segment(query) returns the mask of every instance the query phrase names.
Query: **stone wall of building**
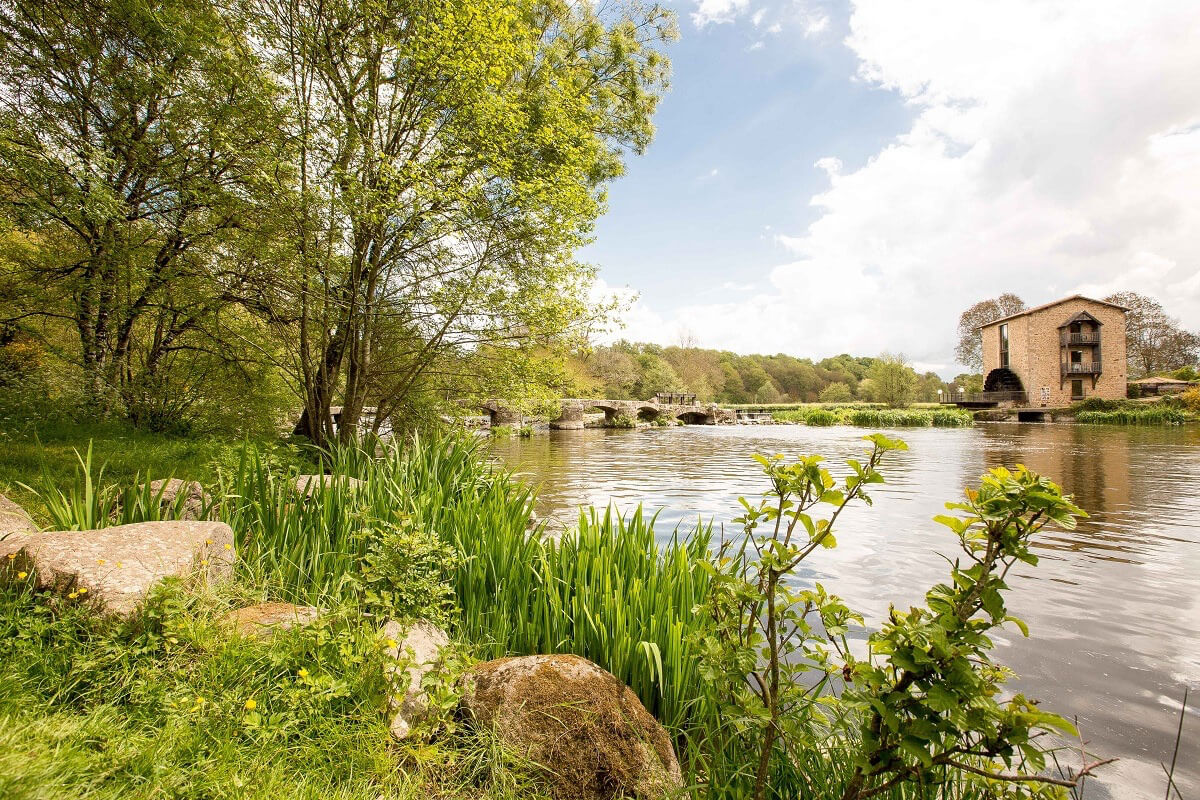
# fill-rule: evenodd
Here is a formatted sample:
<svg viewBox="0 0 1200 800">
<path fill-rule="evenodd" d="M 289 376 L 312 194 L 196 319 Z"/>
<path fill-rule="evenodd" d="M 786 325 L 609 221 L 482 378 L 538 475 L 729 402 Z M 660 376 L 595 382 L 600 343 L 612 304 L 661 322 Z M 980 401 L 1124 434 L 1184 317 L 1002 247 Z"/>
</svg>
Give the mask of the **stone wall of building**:
<svg viewBox="0 0 1200 800">
<path fill-rule="evenodd" d="M 1028 395 L 1029 405 L 1035 407 L 1063 407 L 1072 403 L 1071 378 L 1083 380 L 1083 398 L 1121 399 L 1126 396 L 1127 368 L 1124 312 L 1112 306 L 1083 298 L 1072 298 L 1047 307 L 1039 309 L 1007 321 L 1009 328 L 1010 367 L 1020 378 Z M 1060 343 L 1061 326 L 1082 310 L 1100 321 L 1100 353 L 1101 373 L 1097 375 L 1062 375 L 1062 364 L 1069 356 Z M 999 325 L 995 323 L 982 328 L 985 375 L 999 365 Z M 1091 348 L 1084 346 L 1085 360 L 1090 358 Z"/>
</svg>

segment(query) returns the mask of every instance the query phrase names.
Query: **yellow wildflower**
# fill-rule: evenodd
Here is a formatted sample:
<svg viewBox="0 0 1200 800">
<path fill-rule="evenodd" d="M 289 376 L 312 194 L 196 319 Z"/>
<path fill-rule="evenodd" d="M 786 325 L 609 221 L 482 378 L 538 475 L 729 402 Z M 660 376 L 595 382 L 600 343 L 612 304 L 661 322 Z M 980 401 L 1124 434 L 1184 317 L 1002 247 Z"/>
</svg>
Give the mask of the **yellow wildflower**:
<svg viewBox="0 0 1200 800">
<path fill-rule="evenodd" d="M 86 594 L 88 591 L 87 587 L 82 587 L 78 589 L 78 593 L 81 595 Z"/>
<path fill-rule="evenodd" d="M 123 568 L 123 562 L 117 562 L 116 566 L 119 568 Z"/>
<path fill-rule="evenodd" d="M 309 674 L 306 668 L 301 668 L 297 673 L 300 678 L 306 678 Z"/>
<path fill-rule="evenodd" d="M 228 551 L 232 549 L 232 545 L 228 543 L 224 544 L 224 549 Z"/>
<path fill-rule="evenodd" d="M 206 539 L 206 545 L 212 545 L 213 543 L 211 539 Z"/>
<path fill-rule="evenodd" d="M 24 571 L 20 571 L 17 575 L 18 579 L 24 579 L 27 577 L 28 573 Z"/>
<path fill-rule="evenodd" d="M 14 560 L 16 557 L 16 553 L 9 553 L 6 557 L 10 560 Z"/>
<path fill-rule="evenodd" d="M 97 560 L 97 561 L 99 565 L 103 565 L 106 564 L 106 559 L 101 558 Z"/>
<path fill-rule="evenodd" d="M 72 592 L 68 594 L 68 598 L 71 599 L 76 599 L 78 596 L 78 592 Z"/>
<path fill-rule="evenodd" d="M 244 709 L 249 711 L 253 711 L 256 707 L 256 701 L 252 698 L 245 701 L 244 705 Z"/>
<path fill-rule="evenodd" d="M 386 639 L 386 645 L 390 648 L 394 648 L 398 647 L 398 642 L 392 638 Z"/>
</svg>

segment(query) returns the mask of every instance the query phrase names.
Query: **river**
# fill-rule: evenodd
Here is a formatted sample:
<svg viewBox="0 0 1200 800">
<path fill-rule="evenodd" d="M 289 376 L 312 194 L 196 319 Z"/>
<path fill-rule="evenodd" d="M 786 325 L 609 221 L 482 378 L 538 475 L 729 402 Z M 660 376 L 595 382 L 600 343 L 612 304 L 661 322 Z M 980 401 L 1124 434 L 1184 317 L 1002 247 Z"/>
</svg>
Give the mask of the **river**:
<svg viewBox="0 0 1200 800">
<path fill-rule="evenodd" d="M 1175 777 L 1185 799 L 1200 796 L 1200 482 L 1200 427 L 1146 428 L 993 423 L 965 429 L 927 428 L 885 431 L 908 442 L 909 451 L 892 454 L 881 468 L 888 483 L 873 490 L 874 506 L 849 508 L 839 520 L 838 549 L 813 554 L 802 580 L 821 581 L 877 626 L 891 602 L 903 608 L 920 602 L 927 587 L 946 578 L 947 566 L 937 554 L 955 555 L 954 535 L 929 519 L 990 467 L 1022 463 L 1060 483 L 1090 515 L 1073 531 L 1046 531 L 1036 545 L 1041 564 L 1010 575 L 1009 609 L 1031 626 L 1029 640 L 1012 631 L 997 640 L 997 658 L 1021 676 L 1009 686 L 1041 701 L 1045 708 L 1076 718 L 1091 752 L 1121 759 L 1088 784 L 1084 798 L 1162 798 L 1167 784 L 1161 762 L 1170 763 L 1184 685 L 1192 690 Z M 737 496 L 761 494 L 764 486 L 751 453 L 823 453 L 834 468 L 839 460 L 862 454 L 864 430 L 846 427 L 766 426 L 693 427 L 665 429 L 556 431 L 526 439 L 496 439 L 493 453 L 521 476 L 540 486 L 540 514 L 568 521 L 581 503 L 660 510 L 657 532 L 667 536 L 677 524 L 690 527 L 699 518 L 725 524 L 737 515 Z"/>
</svg>

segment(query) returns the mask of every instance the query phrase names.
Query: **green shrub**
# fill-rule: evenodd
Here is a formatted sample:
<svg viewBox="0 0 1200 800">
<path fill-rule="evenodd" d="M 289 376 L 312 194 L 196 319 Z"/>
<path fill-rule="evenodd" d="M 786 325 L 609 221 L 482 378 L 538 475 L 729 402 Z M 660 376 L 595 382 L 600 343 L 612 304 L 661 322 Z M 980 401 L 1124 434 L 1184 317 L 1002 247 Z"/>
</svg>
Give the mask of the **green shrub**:
<svg viewBox="0 0 1200 800">
<path fill-rule="evenodd" d="M 1080 412 L 1087 411 L 1113 411 L 1125 407 L 1129 405 L 1126 401 L 1101 398 L 1097 397 L 1089 397 L 1077 403 L 1073 404 L 1073 408 Z"/>
<path fill-rule="evenodd" d="M 1187 415 L 1182 410 L 1156 405 L 1152 406 L 1124 408 L 1112 411 L 1083 411 L 1074 416 L 1077 422 L 1085 424 L 1141 425 L 1173 425 L 1182 424 L 1188 421 Z"/>
<path fill-rule="evenodd" d="M 408 517 L 402 517 L 393 521 L 376 521 L 368 535 L 369 542 L 359 578 L 363 607 L 382 617 L 400 619 L 424 618 L 443 626 L 449 623 L 455 606 L 453 588 L 449 582 L 462 563 L 457 550 L 432 532 L 414 525 Z"/>
<path fill-rule="evenodd" d="M 974 425 L 974 416 L 970 411 L 959 409 L 936 409 L 931 412 L 931 421 L 933 426 L 938 427 L 969 427 Z"/>
<path fill-rule="evenodd" d="M 932 422 L 932 412 L 917 410 L 885 409 L 859 409 L 848 412 L 845 418 L 851 425 L 876 428 L 887 427 L 915 427 L 930 426 Z"/>
<path fill-rule="evenodd" d="M 839 423 L 841 419 L 838 413 L 834 411 L 825 409 L 814 409 L 807 414 L 804 418 L 804 424 L 812 426 L 831 426 Z"/>
<path fill-rule="evenodd" d="M 636 429 L 637 423 L 634 418 L 624 414 L 618 414 L 611 421 L 607 422 L 605 426 L 609 428 L 620 429 Z"/>
</svg>

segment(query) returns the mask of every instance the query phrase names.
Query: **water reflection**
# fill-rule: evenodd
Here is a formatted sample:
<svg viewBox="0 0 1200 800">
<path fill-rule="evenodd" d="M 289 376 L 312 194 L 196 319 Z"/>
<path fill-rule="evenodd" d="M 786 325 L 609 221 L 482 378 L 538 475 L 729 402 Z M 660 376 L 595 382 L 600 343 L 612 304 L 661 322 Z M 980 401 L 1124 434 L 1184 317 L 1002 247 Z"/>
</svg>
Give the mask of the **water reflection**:
<svg viewBox="0 0 1200 800">
<path fill-rule="evenodd" d="M 1200 689 L 1200 491 L 1200 430 L 1107 428 L 1061 425 L 982 425 L 973 429 L 895 431 L 911 445 L 884 465 L 888 483 L 874 492 L 875 506 L 844 514 L 838 549 L 821 553 L 803 579 L 825 583 L 876 624 L 892 603 L 902 606 L 919 602 L 927 586 L 945 577 L 946 565 L 935 554 L 955 555 L 954 538 L 930 519 L 989 467 L 1022 463 L 1057 480 L 1090 515 L 1076 530 L 1047 533 L 1037 544 L 1041 566 L 1022 569 L 1010 578 L 1012 612 L 1030 622 L 1033 639 L 1000 639 L 1001 659 L 1022 676 L 1015 686 L 1062 713 L 1076 715 L 1094 750 L 1125 759 L 1087 796 L 1106 797 L 1104 786 L 1130 798 L 1161 796 L 1164 786 L 1159 760 L 1170 757 L 1183 682 Z M 725 524 L 736 515 L 736 497 L 763 491 L 751 453 L 824 453 L 833 464 L 863 451 L 860 429 L 764 426 L 625 431 L 576 430 L 494 443 L 495 456 L 541 486 L 541 513 L 568 521 L 580 504 L 660 507 L 660 535 L 704 517 Z M 1180 787 L 1186 797 L 1200 793 L 1200 716 L 1189 715 L 1181 756 Z"/>
</svg>

